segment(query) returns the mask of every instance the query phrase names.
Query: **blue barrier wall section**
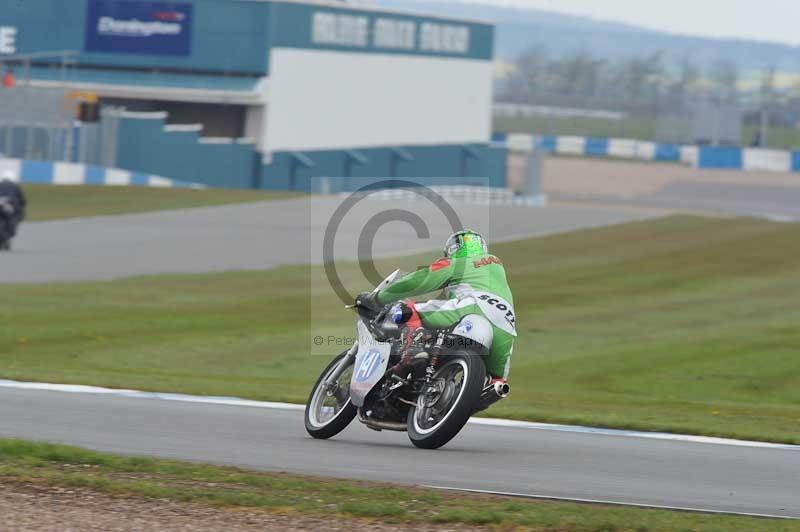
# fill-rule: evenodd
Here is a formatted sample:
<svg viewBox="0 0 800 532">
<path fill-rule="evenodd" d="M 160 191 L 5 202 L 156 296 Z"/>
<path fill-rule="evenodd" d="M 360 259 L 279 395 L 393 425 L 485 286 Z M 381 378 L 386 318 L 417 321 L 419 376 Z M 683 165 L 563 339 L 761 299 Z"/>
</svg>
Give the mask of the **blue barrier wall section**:
<svg viewBox="0 0 800 532">
<path fill-rule="evenodd" d="M 546 136 L 540 136 L 536 147 L 541 150 L 546 151 L 555 151 L 557 144 L 557 136 L 544 135 Z"/>
<path fill-rule="evenodd" d="M 660 161 L 673 161 L 675 162 L 680 161 L 681 154 L 679 145 L 674 144 L 656 143 L 655 160 Z"/>
<path fill-rule="evenodd" d="M 698 168 L 735 169 L 742 169 L 742 152 L 741 148 L 729 147 L 700 147 L 698 158 Z"/>
<path fill-rule="evenodd" d="M 27 182 L 33 184 L 47 184 L 52 183 L 54 174 L 53 164 L 45 161 L 36 161 L 24 160 L 22 162 L 20 171 L 22 175 L 27 176 Z"/>
<path fill-rule="evenodd" d="M 608 155 L 608 148 L 609 142 L 607 138 L 594 138 L 590 137 L 586 138 L 586 142 L 584 151 L 586 155 L 597 156 L 604 156 Z"/>
<path fill-rule="evenodd" d="M 794 172 L 800 172 L 800 151 L 794 151 L 791 155 L 791 170 Z"/>
</svg>

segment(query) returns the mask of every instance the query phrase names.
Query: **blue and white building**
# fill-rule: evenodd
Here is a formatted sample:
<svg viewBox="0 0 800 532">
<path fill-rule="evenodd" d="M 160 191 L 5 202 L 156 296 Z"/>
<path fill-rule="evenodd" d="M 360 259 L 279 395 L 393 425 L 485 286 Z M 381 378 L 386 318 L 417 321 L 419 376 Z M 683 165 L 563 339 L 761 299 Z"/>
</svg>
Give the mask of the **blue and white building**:
<svg viewBox="0 0 800 532">
<path fill-rule="evenodd" d="M 220 186 L 300 188 L 313 176 L 430 176 L 439 178 L 492 177 L 495 183 L 504 182 L 503 155 L 491 149 L 493 25 L 485 23 L 417 15 L 331 1 L 259 0 L 27 0 L 5 2 L 0 14 L 0 56 L 59 50 L 77 51 L 76 63 L 63 80 L 60 71 L 43 59 L 29 71 L 33 86 L 55 86 L 97 94 L 102 103 L 126 108 L 119 133 L 117 165 L 128 170 Z"/>
</svg>

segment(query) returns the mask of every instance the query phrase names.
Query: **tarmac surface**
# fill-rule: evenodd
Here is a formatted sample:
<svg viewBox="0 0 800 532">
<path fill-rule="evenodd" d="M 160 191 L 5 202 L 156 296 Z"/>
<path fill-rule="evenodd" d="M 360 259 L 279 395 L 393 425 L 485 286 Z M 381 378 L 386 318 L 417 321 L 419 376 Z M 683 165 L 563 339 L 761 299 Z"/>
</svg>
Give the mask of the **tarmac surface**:
<svg viewBox="0 0 800 532">
<path fill-rule="evenodd" d="M 414 448 L 403 433 L 371 431 L 356 421 L 336 438 L 325 441 L 314 440 L 305 433 L 301 411 L 245 406 L 185 403 L 167 400 L 0 388 L 0 437 L 17 437 L 66 443 L 98 450 L 134 455 L 148 455 L 313 475 L 563 498 L 800 518 L 800 448 L 752 447 L 525 428 L 468 424 L 459 436 L 439 451 L 425 451 Z"/>
<path fill-rule="evenodd" d="M 115 216 L 83 218 L 23 224 L 13 244 L 14 251 L 0 256 L 0 282 L 25 283 L 102 280 L 161 273 L 200 273 L 221 271 L 266 269 L 283 265 L 322 262 L 323 237 L 332 220 L 342 219 L 334 238 L 335 259 L 352 260 L 359 255 L 358 244 L 365 225 L 380 226 L 372 250 L 374 256 L 397 256 L 425 250 L 440 252 L 441 245 L 453 231 L 452 224 L 438 208 L 425 200 L 409 201 L 365 200 L 342 217 L 334 215 L 343 200 L 337 197 L 311 197 L 304 199 Z M 453 208 L 458 220 L 465 226 L 481 232 L 491 241 L 509 240 L 666 215 L 670 210 L 661 209 L 596 205 L 554 205 L 544 208 L 453 203 Z M 421 239 L 405 220 L 384 222 L 387 215 L 402 220 L 418 217 L 428 229 Z"/>
<path fill-rule="evenodd" d="M 800 173 L 749 172 L 726 170 L 697 170 L 678 164 L 613 161 L 582 158 L 549 158 L 545 161 L 543 189 L 554 200 L 580 201 L 585 205 L 620 205 L 667 209 L 685 212 L 701 212 L 713 215 L 755 216 L 785 222 L 800 222 Z"/>
</svg>

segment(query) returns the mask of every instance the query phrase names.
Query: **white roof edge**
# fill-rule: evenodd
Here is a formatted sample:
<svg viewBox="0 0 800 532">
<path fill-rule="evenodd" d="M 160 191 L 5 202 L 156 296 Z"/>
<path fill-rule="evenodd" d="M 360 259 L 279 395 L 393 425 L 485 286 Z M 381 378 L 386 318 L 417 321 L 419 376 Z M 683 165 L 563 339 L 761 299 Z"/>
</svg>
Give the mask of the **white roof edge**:
<svg viewBox="0 0 800 532">
<path fill-rule="evenodd" d="M 164 130 L 168 132 L 198 132 L 203 130 L 203 124 L 169 124 L 164 126 Z"/>
<path fill-rule="evenodd" d="M 481 140 L 470 140 L 462 139 L 458 140 L 426 141 L 418 142 L 412 141 L 406 142 L 396 141 L 387 141 L 374 144 L 369 144 L 349 145 L 343 146 L 337 145 L 324 147 L 322 146 L 304 146 L 300 147 L 294 146 L 269 146 L 269 152 L 300 152 L 302 153 L 320 150 L 367 150 L 371 149 L 406 148 L 413 148 L 422 146 L 433 147 L 444 146 L 491 145 L 491 138 Z"/>
<path fill-rule="evenodd" d="M 117 117 L 124 118 L 145 119 L 150 120 L 167 119 L 168 115 L 167 111 L 141 112 L 123 110 L 122 110 L 112 112 Z"/>
<path fill-rule="evenodd" d="M 63 87 L 97 93 L 101 96 L 114 97 L 122 97 L 136 99 L 154 99 L 198 103 L 214 103 L 244 105 L 262 105 L 268 103 L 262 91 L 233 91 L 206 89 L 198 89 L 171 87 L 122 85 L 114 84 L 88 83 L 52 81 L 46 80 L 31 80 L 31 86 L 35 87 L 50 88 L 54 87 L 59 88 Z"/>
<path fill-rule="evenodd" d="M 200 137 L 198 140 L 199 143 L 204 144 L 233 144 L 237 139 L 225 137 Z"/>
<path fill-rule="evenodd" d="M 365 5 L 363 6 L 343 3 L 330 0 L 235 0 L 241 2 L 272 3 L 288 3 L 312 5 L 318 5 L 324 7 L 329 7 L 353 10 L 368 11 L 372 12 L 399 15 L 428 17 L 434 19 L 467 23 L 472 23 L 489 25 L 495 27 L 496 23 L 488 20 L 447 16 L 427 13 L 419 11 L 407 11 L 396 9 Z"/>
</svg>

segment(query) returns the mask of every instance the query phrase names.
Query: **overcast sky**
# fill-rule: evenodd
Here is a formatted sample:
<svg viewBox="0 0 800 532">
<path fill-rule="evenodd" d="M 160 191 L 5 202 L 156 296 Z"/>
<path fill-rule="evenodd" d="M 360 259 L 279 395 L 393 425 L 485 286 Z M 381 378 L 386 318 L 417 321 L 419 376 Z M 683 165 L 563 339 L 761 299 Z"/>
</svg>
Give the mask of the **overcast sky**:
<svg viewBox="0 0 800 532">
<path fill-rule="evenodd" d="M 465 0 L 472 2 L 525 6 L 578 15 L 586 15 L 602 19 L 626 22 L 655 29 L 678 33 L 716 37 L 733 37 L 796 44 L 800 44 L 800 0 Z"/>
</svg>

